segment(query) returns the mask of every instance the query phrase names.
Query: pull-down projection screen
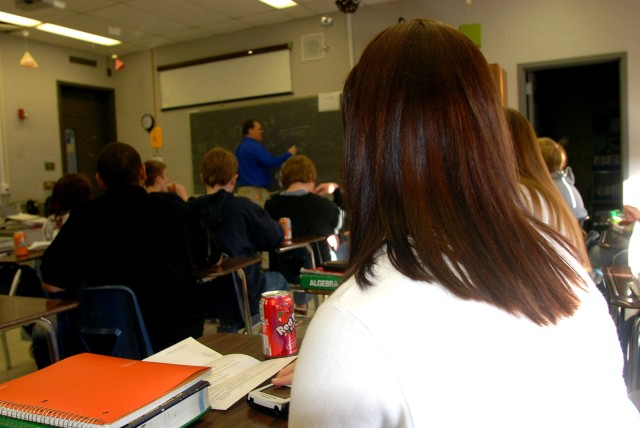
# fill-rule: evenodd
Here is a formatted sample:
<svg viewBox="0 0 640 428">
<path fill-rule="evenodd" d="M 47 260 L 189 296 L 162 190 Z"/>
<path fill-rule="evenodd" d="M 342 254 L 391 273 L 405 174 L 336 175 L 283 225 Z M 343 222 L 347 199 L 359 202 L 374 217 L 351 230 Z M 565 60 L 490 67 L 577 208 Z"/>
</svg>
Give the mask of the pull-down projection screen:
<svg viewBox="0 0 640 428">
<path fill-rule="evenodd" d="M 288 44 L 271 47 L 182 63 L 158 67 L 163 110 L 201 105 L 225 101 L 237 100 L 292 93 L 290 50 Z"/>
</svg>

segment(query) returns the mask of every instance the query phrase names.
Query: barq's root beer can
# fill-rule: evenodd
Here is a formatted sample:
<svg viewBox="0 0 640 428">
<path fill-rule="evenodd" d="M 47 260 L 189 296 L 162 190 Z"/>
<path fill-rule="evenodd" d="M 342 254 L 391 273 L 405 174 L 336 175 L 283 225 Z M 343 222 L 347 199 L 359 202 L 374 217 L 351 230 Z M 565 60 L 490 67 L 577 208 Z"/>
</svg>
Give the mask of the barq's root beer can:
<svg viewBox="0 0 640 428">
<path fill-rule="evenodd" d="M 26 256 L 29 252 L 27 243 L 26 238 L 26 232 L 15 232 L 13 236 L 14 250 L 16 256 Z"/>
<path fill-rule="evenodd" d="M 277 291 L 263 292 L 260 304 L 261 330 L 264 354 L 268 357 L 284 357 L 293 355 L 297 353 L 297 344 L 295 328 L 294 309 L 293 300 L 288 291 Z"/>
<path fill-rule="evenodd" d="M 284 233 L 284 241 L 291 241 L 292 239 L 292 231 L 291 222 L 290 218 L 284 217 L 279 219 L 279 223 L 283 229 Z"/>
</svg>

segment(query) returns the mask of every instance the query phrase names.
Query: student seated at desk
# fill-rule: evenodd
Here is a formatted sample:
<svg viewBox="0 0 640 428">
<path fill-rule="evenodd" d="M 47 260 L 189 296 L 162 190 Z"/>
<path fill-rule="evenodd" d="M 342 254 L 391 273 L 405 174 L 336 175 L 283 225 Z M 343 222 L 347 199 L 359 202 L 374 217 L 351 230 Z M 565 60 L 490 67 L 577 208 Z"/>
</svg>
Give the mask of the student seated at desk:
<svg viewBox="0 0 640 428">
<path fill-rule="evenodd" d="M 221 259 L 222 249 L 184 202 L 152 197 L 143 187 L 145 170 L 138 153 L 133 147 L 122 143 L 113 143 L 105 146 L 97 157 L 97 180 L 107 190 L 105 194 L 74 209 L 58 235 L 43 255 L 41 269 L 43 280 L 48 292 L 56 292 L 83 286 L 122 285 L 130 287 L 136 295 L 153 347 L 156 352 L 190 336 L 197 337 L 203 335 L 204 315 L 201 288 L 196 284 L 195 267 L 214 264 Z"/>
<path fill-rule="evenodd" d="M 203 156 L 200 178 L 206 189 L 206 194 L 188 202 L 189 206 L 211 232 L 218 237 L 227 256 L 254 256 L 261 251 L 267 251 L 279 245 L 283 238 L 283 230 L 277 222 L 273 221 L 267 212 L 260 206 L 247 198 L 234 196 L 233 191 L 238 175 L 238 162 L 233 152 L 220 148 L 213 148 Z M 242 317 L 237 306 L 233 288 L 228 283 L 232 278 L 227 276 L 218 279 L 205 287 L 208 296 L 207 303 L 215 316 L 219 318 L 222 330 L 237 330 L 236 326 L 242 325 Z M 262 273 L 259 263 L 245 268 L 245 272 L 249 294 L 251 315 L 258 313 L 261 294 L 266 291 L 288 289 L 288 284 L 284 278 L 276 272 Z"/>
<path fill-rule="evenodd" d="M 281 168 L 280 179 L 284 191 L 272 196 L 265 204 L 265 208 L 274 220 L 285 217 L 291 219 L 292 237 L 317 236 L 323 236 L 328 237 L 336 234 L 340 219 L 340 209 L 335 203 L 313 192 L 316 188 L 317 172 L 315 165 L 307 156 L 297 155 L 288 159 Z M 270 269 L 282 272 L 290 283 L 299 283 L 299 276 L 300 268 L 304 266 L 309 267 L 309 254 L 304 248 L 278 254 L 270 253 Z M 315 259 L 325 261 L 331 260 L 329 244 L 325 241 L 317 243 Z M 307 309 L 308 295 L 304 293 L 295 293 L 294 298 L 299 311 L 303 314 Z"/>
<path fill-rule="evenodd" d="M 319 307 L 305 334 L 295 368 L 288 423 L 290 427 L 525 427 L 639 426 L 640 415 L 628 398 L 622 376 L 622 355 L 607 305 L 579 261 L 580 255 L 567 239 L 528 212 L 520 196 L 517 168 L 500 100 L 486 60 L 476 45 L 460 31 L 438 21 L 417 19 L 392 25 L 370 41 L 345 82 L 341 108 L 345 126 L 343 169 L 344 198 L 351 216 L 349 265 L 344 283 Z"/>
<path fill-rule="evenodd" d="M 188 199 L 188 195 L 184 186 L 178 183 L 173 183 L 169 182 L 167 166 L 162 162 L 154 160 L 149 160 L 145 162 L 145 173 L 146 171 L 145 187 L 149 193 L 166 193 L 175 195 L 186 202 Z"/>
<path fill-rule="evenodd" d="M 535 133 L 529 121 L 519 112 L 510 108 L 504 108 L 506 119 L 514 149 L 518 169 L 520 188 L 524 201 L 529 211 L 546 224 L 552 227 L 568 239 L 575 247 L 581 263 L 590 272 L 591 267 L 585 244 L 585 235 L 553 181 L 542 156 L 542 152 Z"/>
<path fill-rule="evenodd" d="M 56 183 L 53 189 L 49 206 L 49 215 L 43 227 L 43 232 L 44 238 L 48 241 L 53 240 L 61 228 L 68 218 L 71 210 L 89 200 L 91 195 L 91 181 L 85 174 L 79 173 L 70 173 L 62 176 Z"/>
</svg>

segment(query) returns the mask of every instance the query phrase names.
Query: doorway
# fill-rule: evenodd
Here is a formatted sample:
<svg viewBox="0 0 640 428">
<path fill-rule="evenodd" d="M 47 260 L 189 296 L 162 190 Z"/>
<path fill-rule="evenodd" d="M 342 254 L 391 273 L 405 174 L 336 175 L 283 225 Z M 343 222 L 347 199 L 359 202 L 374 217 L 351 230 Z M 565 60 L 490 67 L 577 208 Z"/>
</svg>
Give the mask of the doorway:
<svg viewBox="0 0 640 428">
<path fill-rule="evenodd" d="M 626 97 L 626 54 L 620 53 L 593 57 L 519 65 L 520 111 L 528 117 L 538 136 L 551 138 L 564 146 L 568 156 L 568 164 L 573 170 L 576 179 L 575 184 L 583 199 L 591 220 L 591 224 L 599 223 L 607 218 L 610 210 L 622 208 L 622 183 L 625 177 L 627 145 L 626 138 Z"/>
<path fill-rule="evenodd" d="M 94 197 L 102 192 L 95 178 L 97 170 L 96 164 L 97 156 L 102 147 L 108 143 L 117 141 L 117 137 L 115 113 L 115 93 L 113 89 L 58 82 L 58 103 L 60 123 L 60 135 L 63 173 L 71 173 L 80 172 L 85 174 L 91 179 Z"/>
</svg>

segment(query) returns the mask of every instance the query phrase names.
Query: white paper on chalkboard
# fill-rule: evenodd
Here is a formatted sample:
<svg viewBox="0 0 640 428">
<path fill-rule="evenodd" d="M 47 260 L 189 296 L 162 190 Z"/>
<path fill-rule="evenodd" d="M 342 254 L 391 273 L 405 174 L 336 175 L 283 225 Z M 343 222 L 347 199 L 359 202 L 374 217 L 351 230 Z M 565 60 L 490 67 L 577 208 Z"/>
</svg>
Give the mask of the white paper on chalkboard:
<svg viewBox="0 0 640 428">
<path fill-rule="evenodd" d="M 327 93 L 323 93 L 318 95 L 318 112 L 335 111 L 340 110 L 340 96 L 341 92 L 337 91 L 338 92 Z"/>
<path fill-rule="evenodd" d="M 245 99 L 270 95 L 289 93 L 292 91 L 290 49 L 275 51 L 225 60 L 166 70 L 159 72 L 162 103 L 162 109 L 199 105 L 223 101 Z"/>
</svg>

